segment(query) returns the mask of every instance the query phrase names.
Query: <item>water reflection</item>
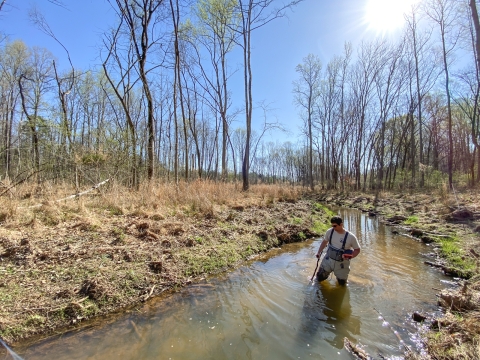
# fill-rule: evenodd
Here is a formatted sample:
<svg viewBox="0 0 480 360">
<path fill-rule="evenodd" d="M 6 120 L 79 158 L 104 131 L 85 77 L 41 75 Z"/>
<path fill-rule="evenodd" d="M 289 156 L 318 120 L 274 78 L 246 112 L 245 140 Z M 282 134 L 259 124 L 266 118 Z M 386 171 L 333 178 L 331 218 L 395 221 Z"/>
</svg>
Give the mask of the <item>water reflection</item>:
<svg viewBox="0 0 480 360">
<path fill-rule="evenodd" d="M 342 286 L 337 284 L 333 285 L 329 281 L 324 281 L 319 284 L 319 289 L 317 290 L 317 294 L 323 301 L 323 313 L 326 318 L 325 322 L 330 325 L 325 328 L 333 334 L 333 339 L 327 337 L 326 339 L 331 345 L 339 349 L 343 348 L 343 339 L 345 334 L 348 334 L 349 339 L 355 341 L 354 335 L 359 335 L 361 322 L 359 317 L 352 314 L 352 307 L 350 303 L 350 290 L 348 286 Z"/>
<path fill-rule="evenodd" d="M 355 335 L 360 335 L 361 322 L 360 317 L 352 314 L 352 306 L 350 302 L 350 290 L 349 286 L 342 286 L 333 280 L 327 280 L 320 283 L 315 283 L 307 289 L 302 311 L 302 319 L 297 336 L 297 344 L 301 346 L 312 343 L 321 339 L 337 349 L 343 349 L 344 337 L 348 337 L 352 341 L 356 341 Z"/>
</svg>

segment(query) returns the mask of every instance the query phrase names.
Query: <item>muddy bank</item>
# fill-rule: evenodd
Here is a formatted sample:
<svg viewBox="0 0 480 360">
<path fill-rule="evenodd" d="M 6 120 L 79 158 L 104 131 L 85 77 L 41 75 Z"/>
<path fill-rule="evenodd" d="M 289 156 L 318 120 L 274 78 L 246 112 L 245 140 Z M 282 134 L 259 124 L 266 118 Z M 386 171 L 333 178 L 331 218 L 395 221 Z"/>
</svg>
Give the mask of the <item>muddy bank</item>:
<svg viewBox="0 0 480 360">
<path fill-rule="evenodd" d="M 415 321 L 425 321 L 427 331 L 423 334 L 424 346 L 428 353 L 421 355 L 411 353 L 406 356 L 410 359 L 480 359 L 480 353 L 480 270 L 480 194 L 470 189 L 464 192 L 447 194 L 443 191 L 428 193 L 382 193 L 378 194 L 352 193 L 323 193 L 316 196 L 317 201 L 330 205 L 344 206 L 358 209 L 393 227 L 393 231 L 407 235 L 419 241 L 430 244 L 433 251 L 426 255 L 425 266 L 435 266 L 446 274 L 456 278 L 459 286 L 456 290 L 445 290 L 438 294 L 438 303 L 445 311 L 444 317 L 437 319 L 430 319 L 418 314 Z"/>
<path fill-rule="evenodd" d="M 216 205 L 203 212 L 194 211 L 191 207 L 160 213 L 124 213 L 112 209 L 94 217 L 67 216 L 67 209 L 53 208 L 47 204 L 40 209 L 36 219 L 20 228 L 13 226 L 0 226 L 0 336 L 10 344 L 34 337 L 49 335 L 82 326 L 89 319 L 117 312 L 162 293 L 185 285 L 207 274 L 222 271 L 271 248 L 286 243 L 306 240 L 323 232 L 329 222 L 325 209 L 313 201 L 287 197 L 271 198 L 234 205 Z M 63 218 L 54 225 L 38 218 L 46 216 Z"/>
</svg>

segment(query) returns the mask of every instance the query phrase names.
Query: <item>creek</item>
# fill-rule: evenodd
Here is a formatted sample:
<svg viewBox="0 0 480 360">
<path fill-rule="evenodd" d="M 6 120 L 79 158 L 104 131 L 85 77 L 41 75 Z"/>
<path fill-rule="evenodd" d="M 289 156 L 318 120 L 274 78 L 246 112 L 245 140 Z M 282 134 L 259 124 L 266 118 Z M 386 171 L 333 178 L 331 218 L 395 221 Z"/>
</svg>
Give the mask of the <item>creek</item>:
<svg viewBox="0 0 480 360">
<path fill-rule="evenodd" d="M 345 228 L 356 234 L 362 247 L 361 255 L 352 260 L 348 286 L 337 285 L 334 275 L 322 283 L 310 282 L 316 263 L 315 254 L 320 244 L 321 239 L 286 245 L 279 249 L 274 249 L 230 272 L 195 283 L 169 296 L 156 298 L 134 310 L 120 316 L 92 324 L 86 328 L 42 341 L 15 351 L 26 360 L 55 359 L 100 359 L 105 360 L 150 359 L 354 359 L 344 348 L 344 337 L 359 345 L 374 358 L 401 359 L 406 345 L 418 351 L 418 328 L 411 318 L 413 312 L 435 313 L 438 289 L 451 286 L 450 279 L 437 270 L 424 265 L 424 254 L 432 251 L 428 246 L 407 237 L 393 234 L 392 229 L 356 210 L 340 208 L 335 210 L 343 217 Z"/>
</svg>

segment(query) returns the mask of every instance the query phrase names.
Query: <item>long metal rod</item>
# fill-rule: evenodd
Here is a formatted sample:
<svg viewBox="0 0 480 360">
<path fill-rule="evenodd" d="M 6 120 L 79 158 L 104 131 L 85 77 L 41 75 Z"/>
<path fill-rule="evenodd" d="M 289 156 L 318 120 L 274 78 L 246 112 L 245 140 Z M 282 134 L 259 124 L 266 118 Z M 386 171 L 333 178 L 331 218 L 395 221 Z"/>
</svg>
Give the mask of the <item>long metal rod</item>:
<svg viewBox="0 0 480 360">
<path fill-rule="evenodd" d="M 310 282 L 312 282 L 317 270 L 321 255 L 317 260 L 316 266 L 313 274 L 310 280 Z"/>
</svg>

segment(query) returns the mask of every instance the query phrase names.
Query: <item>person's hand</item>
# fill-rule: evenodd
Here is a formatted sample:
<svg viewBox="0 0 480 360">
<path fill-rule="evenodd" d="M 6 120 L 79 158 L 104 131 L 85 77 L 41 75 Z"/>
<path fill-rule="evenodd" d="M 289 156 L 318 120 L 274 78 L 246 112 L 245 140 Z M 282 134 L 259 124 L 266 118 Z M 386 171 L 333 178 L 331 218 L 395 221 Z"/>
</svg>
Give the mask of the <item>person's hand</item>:
<svg viewBox="0 0 480 360">
<path fill-rule="evenodd" d="M 315 257 L 319 259 L 320 258 L 320 254 L 317 253 L 315 256 L 317 256 Z"/>
</svg>

